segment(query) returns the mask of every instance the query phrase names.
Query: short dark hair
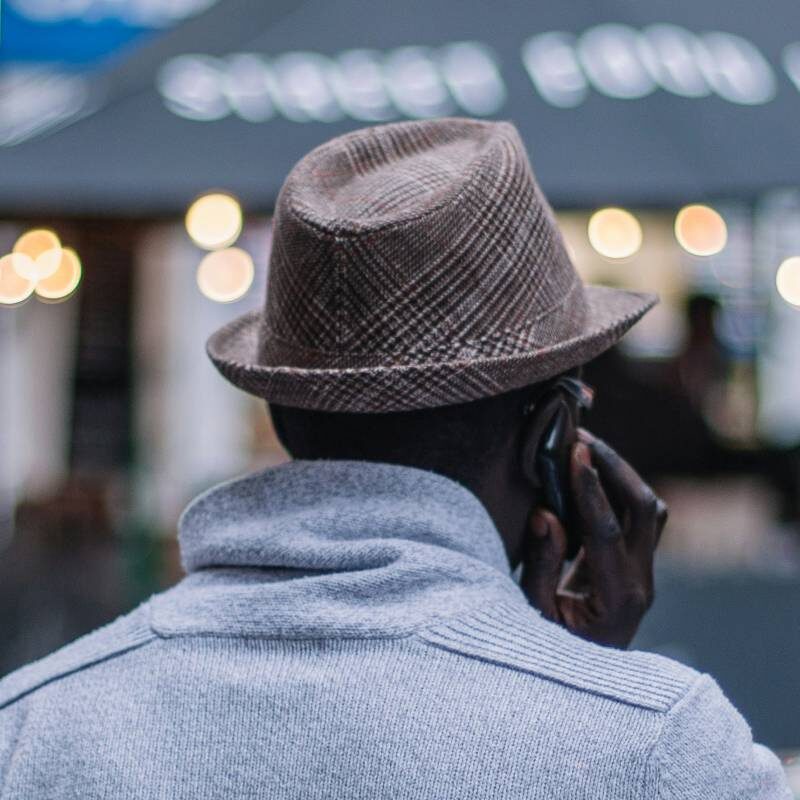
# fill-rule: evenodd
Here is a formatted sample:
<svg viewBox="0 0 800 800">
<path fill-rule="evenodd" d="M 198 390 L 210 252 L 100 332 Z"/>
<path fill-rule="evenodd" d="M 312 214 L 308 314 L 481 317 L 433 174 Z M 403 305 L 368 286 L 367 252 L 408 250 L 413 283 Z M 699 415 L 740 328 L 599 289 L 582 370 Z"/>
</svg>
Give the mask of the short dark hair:
<svg viewBox="0 0 800 800">
<path fill-rule="evenodd" d="M 463 403 L 403 412 L 375 413 L 326 412 L 269 404 L 276 433 L 282 444 L 295 459 L 348 459 L 398 463 L 444 472 L 453 476 L 469 476 L 484 461 L 516 442 L 523 423 L 525 405 L 537 396 L 543 384 L 533 384 L 497 395 Z"/>
</svg>

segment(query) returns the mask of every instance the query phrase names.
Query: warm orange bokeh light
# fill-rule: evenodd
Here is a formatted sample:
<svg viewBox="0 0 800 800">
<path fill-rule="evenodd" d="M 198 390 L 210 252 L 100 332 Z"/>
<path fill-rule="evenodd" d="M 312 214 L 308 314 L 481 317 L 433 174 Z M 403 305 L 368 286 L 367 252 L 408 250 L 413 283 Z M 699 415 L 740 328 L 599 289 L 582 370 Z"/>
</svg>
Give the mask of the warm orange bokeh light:
<svg viewBox="0 0 800 800">
<path fill-rule="evenodd" d="M 680 245 L 689 253 L 700 256 L 709 256 L 720 252 L 725 246 L 727 242 L 727 227 L 725 221 L 719 213 L 708 206 L 695 204 L 687 206 L 681 209 L 675 219 L 675 235 Z"/>
<path fill-rule="evenodd" d="M 75 291 L 81 279 L 82 269 L 80 261 L 74 250 L 70 248 L 63 248 L 56 271 L 49 277 L 39 281 L 35 288 L 36 294 L 40 297 L 47 300 L 60 300 L 65 299 Z"/>
<path fill-rule="evenodd" d="M 779 267 L 776 274 L 776 286 L 779 293 L 784 300 L 791 305 L 800 307 L 800 256 L 793 256 L 783 261 Z"/>
<path fill-rule="evenodd" d="M 226 194 L 216 193 L 202 196 L 189 207 L 185 219 L 185 224 L 188 234 L 197 245 L 209 250 L 226 247 L 237 239 L 242 229 L 242 210 L 236 198 Z"/>
<path fill-rule="evenodd" d="M 201 292 L 210 299 L 219 302 L 232 302 L 242 297 L 248 290 L 252 284 L 254 276 L 254 267 L 252 259 L 248 253 L 238 248 L 228 248 L 210 253 L 204 257 L 198 268 L 197 277 L 197 282 Z"/>
<path fill-rule="evenodd" d="M 61 259 L 61 244 L 59 238 L 53 231 L 45 229 L 34 229 L 23 234 L 16 242 L 12 253 L 26 256 L 26 259 L 19 259 L 14 266 L 22 277 L 32 281 L 37 281 L 50 276 L 57 270 Z"/>
<path fill-rule="evenodd" d="M 20 274 L 16 266 L 23 260 L 31 261 L 28 257 L 20 254 L 9 254 L 0 258 L 0 304 L 7 305 L 15 305 L 28 299 L 34 290 L 35 282 L 27 279 Z"/>
<path fill-rule="evenodd" d="M 643 238 L 641 225 L 633 214 L 621 208 L 604 208 L 594 213 L 589 221 L 588 234 L 591 245 L 600 255 L 613 259 L 627 258 L 635 254 L 641 247 Z"/>
</svg>

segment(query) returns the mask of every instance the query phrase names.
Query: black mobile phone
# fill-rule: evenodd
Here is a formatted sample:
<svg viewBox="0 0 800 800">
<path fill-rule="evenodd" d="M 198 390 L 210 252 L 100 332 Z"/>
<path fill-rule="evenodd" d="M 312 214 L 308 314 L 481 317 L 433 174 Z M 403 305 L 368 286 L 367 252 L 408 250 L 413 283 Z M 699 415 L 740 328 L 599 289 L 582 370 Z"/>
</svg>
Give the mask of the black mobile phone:
<svg viewBox="0 0 800 800">
<path fill-rule="evenodd" d="M 592 389 L 577 378 L 567 377 L 558 380 L 550 391 L 538 400 L 534 408 L 535 425 L 541 429 L 539 435 L 532 438 L 539 442 L 535 452 L 524 454 L 526 472 L 541 492 L 543 504 L 559 518 L 567 533 L 567 548 L 566 557 L 571 560 L 577 555 L 581 545 L 581 535 L 573 521 L 574 512 L 570 488 L 570 456 L 576 440 L 582 410 L 591 406 L 593 399 Z"/>
<path fill-rule="evenodd" d="M 536 468 L 547 507 L 563 522 L 567 522 L 569 498 L 569 455 L 577 436 L 577 420 L 565 402 L 559 402 L 556 407 L 554 414 L 545 431 L 536 453 Z"/>
</svg>

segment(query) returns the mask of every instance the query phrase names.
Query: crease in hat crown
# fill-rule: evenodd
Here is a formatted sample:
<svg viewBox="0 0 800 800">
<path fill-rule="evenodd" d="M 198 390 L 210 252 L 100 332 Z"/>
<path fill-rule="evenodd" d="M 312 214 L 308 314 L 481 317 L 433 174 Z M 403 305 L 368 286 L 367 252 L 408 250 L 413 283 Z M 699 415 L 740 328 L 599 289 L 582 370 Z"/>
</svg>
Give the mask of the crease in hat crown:
<svg viewBox="0 0 800 800">
<path fill-rule="evenodd" d="M 425 128 L 418 123 L 403 123 L 363 129 L 341 136 L 314 149 L 296 165 L 287 178 L 281 196 L 289 210 L 311 226 L 341 235 L 367 233 L 391 226 L 413 223 L 451 203 L 457 202 L 470 183 L 481 175 L 473 163 L 483 155 L 481 147 L 485 145 L 491 134 L 505 128 L 508 136 L 517 137 L 515 126 L 505 122 L 490 123 L 471 119 L 438 120 L 436 132 L 439 142 L 427 135 L 414 145 L 418 149 L 403 153 L 407 158 L 424 157 L 426 150 L 436 147 L 437 158 L 442 159 L 448 144 L 455 145 L 471 144 L 473 149 L 471 160 L 459 165 L 459 174 L 454 174 L 454 180 L 437 193 L 413 198 L 414 203 L 419 207 L 371 217 L 362 215 L 348 216 L 345 208 L 332 204 L 333 215 L 322 213 L 319 191 L 327 175 L 336 170 L 338 160 L 347 158 L 351 165 L 359 152 L 367 152 L 371 145 L 375 148 L 374 161 L 353 171 L 346 179 L 350 185 L 368 171 L 380 175 L 381 167 L 388 166 L 387 160 L 398 157 L 392 146 L 399 150 L 409 143 L 396 134 L 388 145 L 383 139 L 382 134 L 395 129 L 401 131 L 404 127 L 421 133 Z M 447 123 L 452 123 L 458 135 L 448 137 Z"/>
<path fill-rule="evenodd" d="M 516 127 L 508 123 L 453 118 L 382 125 L 345 134 L 311 151 L 290 172 L 277 200 L 265 307 L 235 320 L 210 337 L 207 351 L 222 374 L 239 387 L 273 402 L 332 411 L 399 411 L 461 402 L 499 393 L 549 377 L 593 358 L 613 344 L 655 303 L 652 295 L 583 285 L 568 256 L 553 213 L 537 183 Z"/>
</svg>

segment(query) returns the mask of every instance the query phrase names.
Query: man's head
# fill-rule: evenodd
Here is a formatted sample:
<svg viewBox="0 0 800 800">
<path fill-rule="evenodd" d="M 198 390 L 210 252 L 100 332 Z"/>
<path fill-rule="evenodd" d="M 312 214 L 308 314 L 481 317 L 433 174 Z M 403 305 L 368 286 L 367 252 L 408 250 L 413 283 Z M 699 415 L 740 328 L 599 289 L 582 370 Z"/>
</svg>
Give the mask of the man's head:
<svg viewBox="0 0 800 800">
<path fill-rule="evenodd" d="M 550 510 L 538 509 L 531 518 L 535 554 L 528 540 L 526 562 L 538 565 L 525 582 L 532 594 L 554 594 L 564 556 L 574 554 L 587 529 L 607 533 L 614 516 L 589 461 L 587 444 L 563 445 L 578 436 L 574 420 L 587 395 L 579 382 L 557 378 L 609 349 L 657 301 L 653 295 L 584 284 L 572 264 L 554 214 L 537 183 L 517 129 L 510 123 L 455 118 L 404 122 L 354 131 L 321 145 L 298 162 L 285 181 L 276 203 L 265 306 L 229 323 L 210 337 L 207 348 L 213 363 L 230 382 L 270 403 L 279 437 L 294 457 L 385 461 L 439 472 L 472 489 L 495 521 L 512 564 L 519 562 L 528 514 L 541 501 L 534 489 L 539 486 Z M 583 490 L 578 504 L 589 525 L 573 525 L 565 498 L 579 477 Z"/>
<path fill-rule="evenodd" d="M 459 118 L 396 123 L 354 131 L 316 148 L 291 169 L 276 205 L 265 306 L 224 326 L 208 340 L 208 354 L 221 373 L 236 385 L 271 402 L 322 411 L 378 413 L 432 408 L 481 399 L 538 383 L 585 363 L 615 343 L 656 301 L 652 295 L 583 284 L 570 259 L 554 215 L 534 177 L 520 134 L 512 124 Z"/>
<path fill-rule="evenodd" d="M 208 340 L 208 355 L 227 379 L 273 404 L 279 433 L 292 455 L 393 461 L 440 471 L 464 483 L 482 498 L 505 538 L 513 559 L 522 527 L 522 499 L 533 502 L 518 464 L 527 433 L 523 409 L 542 384 L 584 363 L 614 344 L 655 302 L 654 296 L 583 284 L 571 262 L 552 211 L 536 181 L 518 131 L 509 123 L 458 118 L 396 123 L 354 131 L 314 149 L 291 170 L 277 200 L 265 306 L 226 325 Z"/>
<path fill-rule="evenodd" d="M 304 459 L 347 459 L 399 464 L 437 472 L 465 485 L 482 501 L 502 536 L 512 565 L 518 563 L 528 514 L 537 500 L 537 493 L 523 472 L 522 453 L 536 448 L 541 431 L 528 412 L 547 385 L 538 384 L 470 402 L 410 411 L 369 414 L 353 412 L 326 412 L 269 404 L 276 434 L 292 457 Z"/>
</svg>

